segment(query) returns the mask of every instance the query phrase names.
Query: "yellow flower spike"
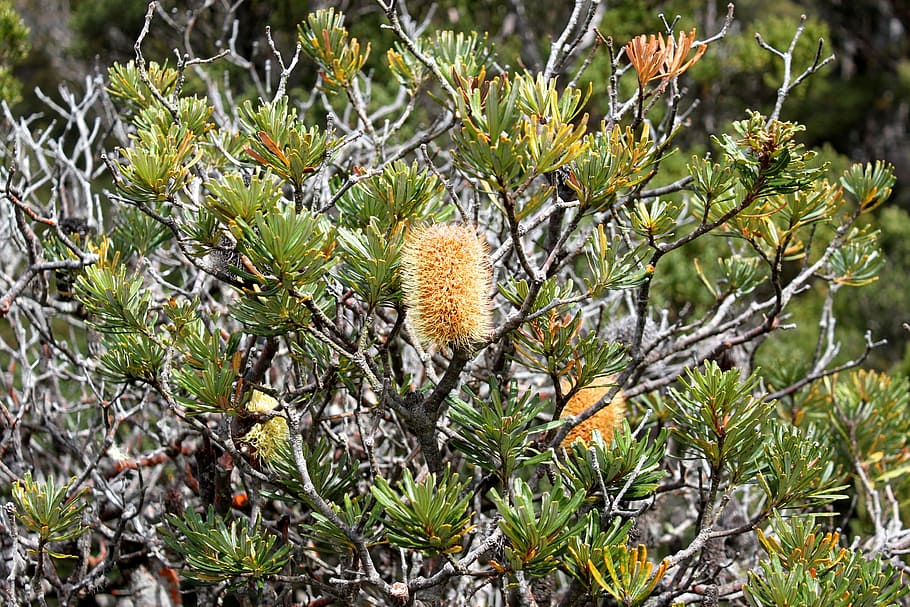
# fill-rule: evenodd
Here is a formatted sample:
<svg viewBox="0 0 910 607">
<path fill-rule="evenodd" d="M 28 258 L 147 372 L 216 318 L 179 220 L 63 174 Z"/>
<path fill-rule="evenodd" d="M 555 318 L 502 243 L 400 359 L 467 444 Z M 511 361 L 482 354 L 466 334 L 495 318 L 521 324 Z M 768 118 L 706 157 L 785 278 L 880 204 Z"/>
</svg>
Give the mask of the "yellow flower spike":
<svg viewBox="0 0 910 607">
<path fill-rule="evenodd" d="M 621 424 L 625 416 L 626 411 L 624 394 L 621 390 L 615 395 L 610 404 L 580 424 L 571 429 L 564 439 L 562 445 L 567 448 L 578 438 L 589 444 L 594 430 L 599 430 L 606 445 L 610 444 L 615 428 Z M 570 398 L 563 411 L 561 417 L 575 416 L 581 413 L 604 397 L 612 386 L 607 378 L 601 378 L 592 385 L 583 388 Z"/>
<path fill-rule="evenodd" d="M 260 413 L 266 413 L 273 410 L 279 406 L 278 400 L 266 393 L 258 390 L 254 390 L 247 405 L 247 410 L 251 412 Z"/>
<path fill-rule="evenodd" d="M 289 430 L 286 419 L 282 417 L 274 417 L 262 423 L 257 423 L 243 436 L 242 441 L 256 449 L 258 456 L 263 460 L 268 461 L 273 459 L 281 445 L 285 444 L 289 438 Z M 278 400 L 262 391 L 254 390 L 247 406 L 248 411 L 256 413 L 267 413 L 278 407 Z"/>
<path fill-rule="evenodd" d="M 429 226 L 413 229 L 406 239 L 401 256 L 401 277 L 404 299 L 412 326 L 419 340 L 424 344 L 440 347 L 465 347 L 488 336 L 492 327 L 492 312 L 489 296 L 492 284 L 492 269 L 488 254 L 488 248 L 471 227 L 461 224 L 434 224 Z"/>
</svg>

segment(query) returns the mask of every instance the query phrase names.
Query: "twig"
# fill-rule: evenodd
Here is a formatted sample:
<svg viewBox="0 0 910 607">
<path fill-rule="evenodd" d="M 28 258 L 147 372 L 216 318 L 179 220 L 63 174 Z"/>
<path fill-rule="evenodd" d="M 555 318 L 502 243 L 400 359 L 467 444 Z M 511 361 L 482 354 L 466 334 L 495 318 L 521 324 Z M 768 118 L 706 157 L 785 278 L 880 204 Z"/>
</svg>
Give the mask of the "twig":
<svg viewBox="0 0 910 607">
<path fill-rule="evenodd" d="M 427 144 L 420 145 L 421 152 L 427 165 L 435 176 L 439 179 L 453 204 L 466 224 L 470 222 L 470 215 L 462 205 L 449 180 L 445 179 L 441 174 L 433 162 L 428 151 Z"/>
<path fill-rule="evenodd" d="M 388 19 L 392 30 L 410 52 L 425 66 L 429 69 L 441 86 L 445 89 L 453 104 L 458 100 L 458 94 L 442 73 L 440 68 L 433 58 L 421 52 L 412 38 L 402 28 L 398 13 L 397 4 L 396 0 L 376 0 Z"/>
<path fill-rule="evenodd" d="M 142 29 L 134 45 L 134 50 L 136 58 L 136 63 L 140 78 L 153 95 L 168 111 L 176 123 L 180 124 L 181 120 L 178 108 L 176 104 L 166 99 L 162 93 L 153 83 L 148 73 L 145 59 L 141 49 L 142 43 L 149 32 L 151 22 L 157 5 L 157 1 L 149 2 Z"/>
<path fill-rule="evenodd" d="M 783 103 L 791 91 L 806 78 L 829 63 L 835 60 L 834 53 L 823 59 L 821 57 L 824 40 L 819 39 L 815 57 L 812 64 L 797 77 L 791 81 L 791 75 L 793 54 L 797 43 L 805 29 L 807 17 L 804 13 L 800 18 L 799 24 L 787 50 L 781 51 L 766 43 L 760 34 L 756 32 L 755 36 L 760 47 L 783 59 L 784 69 L 783 80 L 778 90 L 775 106 L 768 119 L 768 123 L 779 119 Z"/>
<path fill-rule="evenodd" d="M 297 65 L 302 48 L 302 44 L 298 39 L 295 50 L 290 62 L 286 65 L 281 54 L 277 49 L 271 34 L 271 27 L 266 25 L 266 37 L 269 45 L 278 62 L 281 71 L 273 100 L 277 100 L 285 95 L 288 80 L 291 73 Z"/>
<path fill-rule="evenodd" d="M 309 473 L 308 465 L 303 453 L 299 422 L 300 414 L 290 414 L 290 441 L 298 473 L 302 482 L 302 490 L 308 502 L 341 531 L 356 546 L 357 552 L 367 580 L 373 585 L 388 594 L 392 587 L 380 577 L 376 569 L 363 536 L 358 530 L 346 524 L 335 511 L 317 492 Z"/>
<path fill-rule="evenodd" d="M 550 54 L 543 72 L 543 80 L 548 80 L 557 76 L 560 69 L 567 58 L 575 49 L 580 38 L 577 34 L 573 43 L 568 42 L 581 21 L 581 31 L 585 30 L 593 17 L 596 6 L 600 4 L 599 0 L 575 0 L 572 12 L 566 25 L 559 37 L 552 43 Z"/>
<path fill-rule="evenodd" d="M 51 270 L 66 269 L 77 270 L 97 261 L 97 255 L 87 255 L 85 260 L 63 260 L 43 262 L 29 265 L 13 286 L 0 298 L 0 318 L 5 317 L 9 312 L 13 302 L 21 293 L 32 279 L 39 273 Z"/>
<path fill-rule="evenodd" d="M 499 197 L 505 211 L 509 229 L 509 233 L 515 250 L 522 268 L 532 282 L 542 282 L 543 278 L 542 272 L 537 268 L 533 266 L 522 243 L 519 228 L 519 223 L 516 216 L 515 209 L 515 202 L 511 195 L 505 190 L 501 190 Z"/>
<path fill-rule="evenodd" d="M 724 38 L 728 31 L 734 20 L 734 12 L 735 6 L 732 2 L 727 5 L 727 12 L 721 29 L 714 35 L 704 40 L 695 41 L 692 46 L 696 48 L 703 45 L 708 45 Z"/>
</svg>

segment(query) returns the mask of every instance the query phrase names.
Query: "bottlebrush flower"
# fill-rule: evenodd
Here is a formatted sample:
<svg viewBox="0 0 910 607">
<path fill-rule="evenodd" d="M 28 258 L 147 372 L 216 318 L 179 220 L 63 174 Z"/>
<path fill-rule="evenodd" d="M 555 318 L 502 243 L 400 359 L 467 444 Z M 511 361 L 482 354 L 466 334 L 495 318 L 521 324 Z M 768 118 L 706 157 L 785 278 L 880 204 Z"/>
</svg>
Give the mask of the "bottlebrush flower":
<svg viewBox="0 0 910 607">
<path fill-rule="evenodd" d="M 586 443 L 590 442 L 593 431 L 599 430 L 604 441 L 609 445 L 616 427 L 622 423 L 626 412 L 624 392 L 619 391 L 608 405 L 589 418 L 571 429 L 562 442 L 563 447 L 567 447 L 578 438 Z M 578 415 L 597 402 L 614 386 L 605 378 L 602 383 L 596 382 L 590 386 L 583 388 L 570 398 L 563 411 L 561 417 Z"/>
<path fill-rule="evenodd" d="M 464 347 L 487 336 L 492 328 L 492 312 L 489 298 L 492 282 L 492 269 L 488 255 L 488 248 L 471 227 L 461 224 L 440 224 L 413 229 L 404 242 L 401 260 L 401 276 L 404 299 L 412 326 L 421 342 L 439 347 L 456 346 Z"/>
<path fill-rule="evenodd" d="M 289 440 L 289 430 L 286 419 L 282 417 L 274 417 L 264 422 L 257 423 L 245 434 L 241 440 L 255 448 L 258 455 L 262 460 L 268 461 L 273 459 L 278 449 Z M 254 389 L 247 407 L 250 412 L 261 413 L 266 413 L 275 409 L 279 403 L 274 397 Z"/>
</svg>

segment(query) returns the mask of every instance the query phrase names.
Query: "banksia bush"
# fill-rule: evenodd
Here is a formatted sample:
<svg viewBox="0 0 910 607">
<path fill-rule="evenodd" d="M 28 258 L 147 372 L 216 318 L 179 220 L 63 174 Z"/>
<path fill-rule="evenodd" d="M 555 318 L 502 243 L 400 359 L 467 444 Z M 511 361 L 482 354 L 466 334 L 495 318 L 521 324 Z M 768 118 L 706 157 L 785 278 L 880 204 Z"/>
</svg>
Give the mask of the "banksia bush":
<svg viewBox="0 0 910 607">
<path fill-rule="evenodd" d="M 834 170 L 803 144 L 816 136 L 786 119 L 791 89 L 825 66 L 821 53 L 800 73 L 798 21 L 785 44 L 766 55 L 787 68 L 750 76 L 757 83 L 782 75 L 772 108 L 736 108 L 736 117 L 704 117 L 691 80 L 726 65 L 724 38 L 750 28 L 726 20 L 691 31 L 687 16 L 644 32 L 615 29 L 601 3 L 502 3 L 520 29 L 541 14 L 565 18 L 566 28 L 498 46 L 482 33 L 459 33 L 412 21 L 399 1 L 359 12 L 325 10 L 257 35 L 234 17 L 244 2 L 200 2 L 194 12 L 149 9 L 134 60 L 84 83 L 84 97 L 67 90 L 48 106 L 53 123 L 0 110 L 0 511 L 0 605 L 137 605 L 539 607 L 847 605 L 873 607 L 907 604 L 908 545 L 910 397 L 906 380 L 858 368 L 881 342 L 840 343 L 840 298 L 877 280 L 883 265 L 874 216 L 895 189 L 894 169 L 884 161 Z M 151 50 L 147 35 L 173 27 L 180 53 L 175 66 Z M 768 364 L 772 353 L 793 349 L 784 328 L 811 333 L 810 345 L 781 364 Z M 242 55 L 240 48 L 268 49 L 268 57 Z M 206 31 L 231 36 L 206 44 Z"/>
<path fill-rule="evenodd" d="M 401 257 L 401 278 L 405 301 L 411 325 L 421 342 L 443 348 L 454 346 L 464 348 L 487 337 L 492 327 L 492 312 L 490 302 L 492 278 L 487 246 L 468 225 L 438 223 L 425 227 L 416 227 L 406 238 Z"/>
</svg>

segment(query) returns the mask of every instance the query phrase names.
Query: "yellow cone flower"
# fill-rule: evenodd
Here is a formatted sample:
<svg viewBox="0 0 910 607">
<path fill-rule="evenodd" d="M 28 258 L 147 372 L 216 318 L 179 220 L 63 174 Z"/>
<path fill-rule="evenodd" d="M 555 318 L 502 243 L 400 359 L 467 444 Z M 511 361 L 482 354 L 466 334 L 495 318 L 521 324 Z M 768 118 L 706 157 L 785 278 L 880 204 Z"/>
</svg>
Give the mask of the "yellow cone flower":
<svg viewBox="0 0 910 607">
<path fill-rule="evenodd" d="M 626 412 L 624 392 L 619 391 L 608 405 L 592 416 L 570 430 L 562 442 L 562 446 L 567 447 L 578 438 L 586 443 L 590 442 L 594 430 L 600 431 L 604 441 L 609 445 L 616 427 L 622 423 Z M 575 416 L 581 413 L 604 397 L 612 387 L 610 381 L 605 378 L 580 390 L 568 401 L 562 413 L 561 417 Z"/>
<path fill-rule="evenodd" d="M 267 461 L 273 459 L 278 449 L 289 440 L 289 430 L 286 419 L 282 417 L 274 417 L 262 423 L 257 423 L 245 434 L 241 440 L 255 448 L 257 453 L 260 458 Z M 254 390 L 247 406 L 248 411 L 259 413 L 266 413 L 275 409 L 279 403 L 275 398 L 261 391 Z"/>
<path fill-rule="evenodd" d="M 427 227 L 417 228 L 409 234 L 402 249 L 401 272 L 404 299 L 413 329 L 422 343 L 439 347 L 456 346 L 464 347 L 487 336 L 492 328 L 492 313 L 489 297 L 492 281 L 492 270 L 488 255 L 488 248 L 471 227 L 460 224 L 435 224 Z"/>
</svg>

